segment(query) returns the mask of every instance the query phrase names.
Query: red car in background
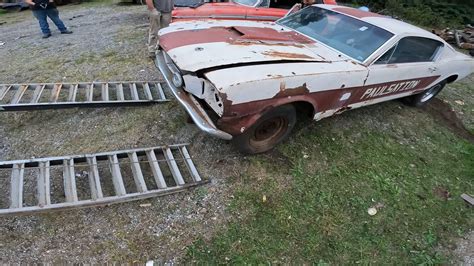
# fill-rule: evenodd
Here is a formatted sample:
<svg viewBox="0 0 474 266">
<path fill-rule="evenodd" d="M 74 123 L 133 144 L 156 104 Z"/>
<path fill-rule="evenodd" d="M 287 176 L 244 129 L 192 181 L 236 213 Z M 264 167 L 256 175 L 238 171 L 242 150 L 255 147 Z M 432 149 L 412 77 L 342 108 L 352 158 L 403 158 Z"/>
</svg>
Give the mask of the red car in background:
<svg viewBox="0 0 474 266">
<path fill-rule="evenodd" d="M 172 13 L 173 21 L 190 20 L 213 19 L 246 20 L 269 21 L 274 21 L 286 15 L 290 11 L 288 10 L 298 3 L 293 0 L 230 0 L 230 2 L 210 3 L 204 3 L 200 2 L 196 3 L 191 3 L 186 0 L 186 4 L 178 4 L 176 8 Z M 336 1 L 332 0 L 321 0 L 314 2 L 317 3 L 337 5 Z"/>
</svg>

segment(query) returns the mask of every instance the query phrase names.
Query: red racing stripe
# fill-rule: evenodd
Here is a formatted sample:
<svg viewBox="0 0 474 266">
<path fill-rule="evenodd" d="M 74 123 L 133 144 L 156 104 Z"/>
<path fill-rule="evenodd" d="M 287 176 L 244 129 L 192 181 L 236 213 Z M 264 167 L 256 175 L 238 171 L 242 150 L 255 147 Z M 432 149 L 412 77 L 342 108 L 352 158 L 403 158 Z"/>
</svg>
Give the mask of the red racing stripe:
<svg viewBox="0 0 474 266">
<path fill-rule="evenodd" d="M 314 43 L 314 41 L 296 32 L 292 31 L 281 32 L 271 28 L 247 27 L 233 26 L 235 27 L 214 27 L 206 29 L 187 30 L 172 32 L 160 36 L 160 46 L 166 51 L 183 46 L 207 43 L 224 42 L 231 44 L 243 44 L 247 41 L 258 41 L 281 42 L 286 44 L 284 45 L 293 45 Z"/>
<path fill-rule="evenodd" d="M 241 134 L 241 129 L 250 127 L 259 117 L 273 106 L 278 106 L 293 102 L 307 102 L 313 105 L 316 113 L 337 110 L 336 114 L 349 109 L 351 109 L 346 106 L 358 103 L 368 101 L 367 104 L 376 99 L 402 93 L 411 92 L 415 93 L 425 89 L 441 76 L 431 76 L 429 77 L 421 77 L 416 79 L 400 80 L 364 86 L 354 87 L 316 92 L 309 92 L 306 87 L 306 84 L 296 88 L 287 88 L 270 99 L 256 101 L 232 105 L 232 101 L 226 99 L 226 95 L 222 95 L 224 103 L 224 113 L 217 123 L 219 128 L 231 134 L 236 135 Z M 341 97 L 347 93 L 351 93 L 349 99 L 341 101 Z M 371 95 L 369 90 L 375 90 Z"/>
<path fill-rule="evenodd" d="M 389 82 L 356 87 L 343 88 L 316 92 L 309 92 L 304 83 L 301 87 L 295 88 L 286 88 L 283 94 L 279 93 L 270 99 L 256 101 L 233 105 L 231 101 L 224 102 L 224 116 L 243 116 L 258 112 L 271 106 L 277 106 L 274 104 L 282 99 L 290 101 L 304 101 L 312 103 L 315 108 L 316 112 L 322 112 L 341 108 L 345 106 L 389 96 L 412 91 L 416 91 L 424 89 L 441 76 L 431 76 L 429 77 L 422 77 L 414 79 L 398 80 Z M 341 97 L 346 93 L 350 93 L 350 98 L 344 101 L 340 101 Z M 371 95 L 369 90 L 375 91 Z M 392 86 L 392 90 L 390 93 L 390 86 Z M 410 84 L 414 87 L 409 88 Z M 394 89 L 398 86 L 398 90 Z"/>
</svg>

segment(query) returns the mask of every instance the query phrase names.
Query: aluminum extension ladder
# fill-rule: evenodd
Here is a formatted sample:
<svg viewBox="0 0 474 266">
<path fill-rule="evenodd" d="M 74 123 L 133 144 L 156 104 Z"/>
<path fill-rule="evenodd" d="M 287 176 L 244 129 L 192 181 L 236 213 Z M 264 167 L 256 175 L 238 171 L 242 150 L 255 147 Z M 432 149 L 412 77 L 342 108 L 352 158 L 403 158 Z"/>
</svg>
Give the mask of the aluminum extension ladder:
<svg viewBox="0 0 474 266">
<path fill-rule="evenodd" d="M 178 145 L 165 146 L 142 149 L 134 149 L 72 156 L 41 158 L 0 162 L 0 188 L 4 189 L 0 195 L 0 215 L 25 214 L 61 209 L 67 209 L 110 204 L 160 196 L 182 191 L 191 187 L 208 183 L 202 180 L 187 148 L 187 144 L 176 144 Z"/>
<path fill-rule="evenodd" d="M 0 84 L 0 111 L 19 111 L 41 109 L 69 108 L 78 107 L 94 107 L 117 106 L 128 106 L 159 103 L 168 101 L 164 92 L 161 81 L 147 82 L 140 82 L 101 82 L 79 83 L 54 83 L 20 84 Z"/>
</svg>

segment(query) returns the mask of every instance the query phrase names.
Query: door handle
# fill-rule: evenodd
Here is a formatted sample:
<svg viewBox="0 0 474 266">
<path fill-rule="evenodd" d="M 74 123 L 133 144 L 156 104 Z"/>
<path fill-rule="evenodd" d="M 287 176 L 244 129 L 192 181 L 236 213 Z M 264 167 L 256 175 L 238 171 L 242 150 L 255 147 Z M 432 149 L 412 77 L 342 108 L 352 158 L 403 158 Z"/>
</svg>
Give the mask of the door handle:
<svg viewBox="0 0 474 266">
<path fill-rule="evenodd" d="M 432 73 L 438 70 L 438 68 L 436 67 L 431 67 L 430 66 L 429 71 Z"/>
</svg>

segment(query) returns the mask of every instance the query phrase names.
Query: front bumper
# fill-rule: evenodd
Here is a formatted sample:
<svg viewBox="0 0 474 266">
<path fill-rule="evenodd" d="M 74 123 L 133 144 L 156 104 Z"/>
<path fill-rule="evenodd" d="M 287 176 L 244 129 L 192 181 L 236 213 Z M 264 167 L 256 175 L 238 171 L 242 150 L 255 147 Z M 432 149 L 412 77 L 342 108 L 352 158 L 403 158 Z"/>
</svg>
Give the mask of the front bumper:
<svg viewBox="0 0 474 266">
<path fill-rule="evenodd" d="M 173 74 L 170 70 L 165 61 L 163 51 L 160 50 L 156 52 L 156 57 L 155 64 L 159 70 L 162 74 L 166 82 L 174 96 L 178 101 L 184 108 L 191 117 L 195 124 L 203 131 L 213 136 L 226 140 L 232 140 L 232 135 L 218 129 L 217 128 L 199 102 L 195 99 L 193 95 L 185 91 L 181 88 L 175 86 L 172 81 Z"/>
</svg>

